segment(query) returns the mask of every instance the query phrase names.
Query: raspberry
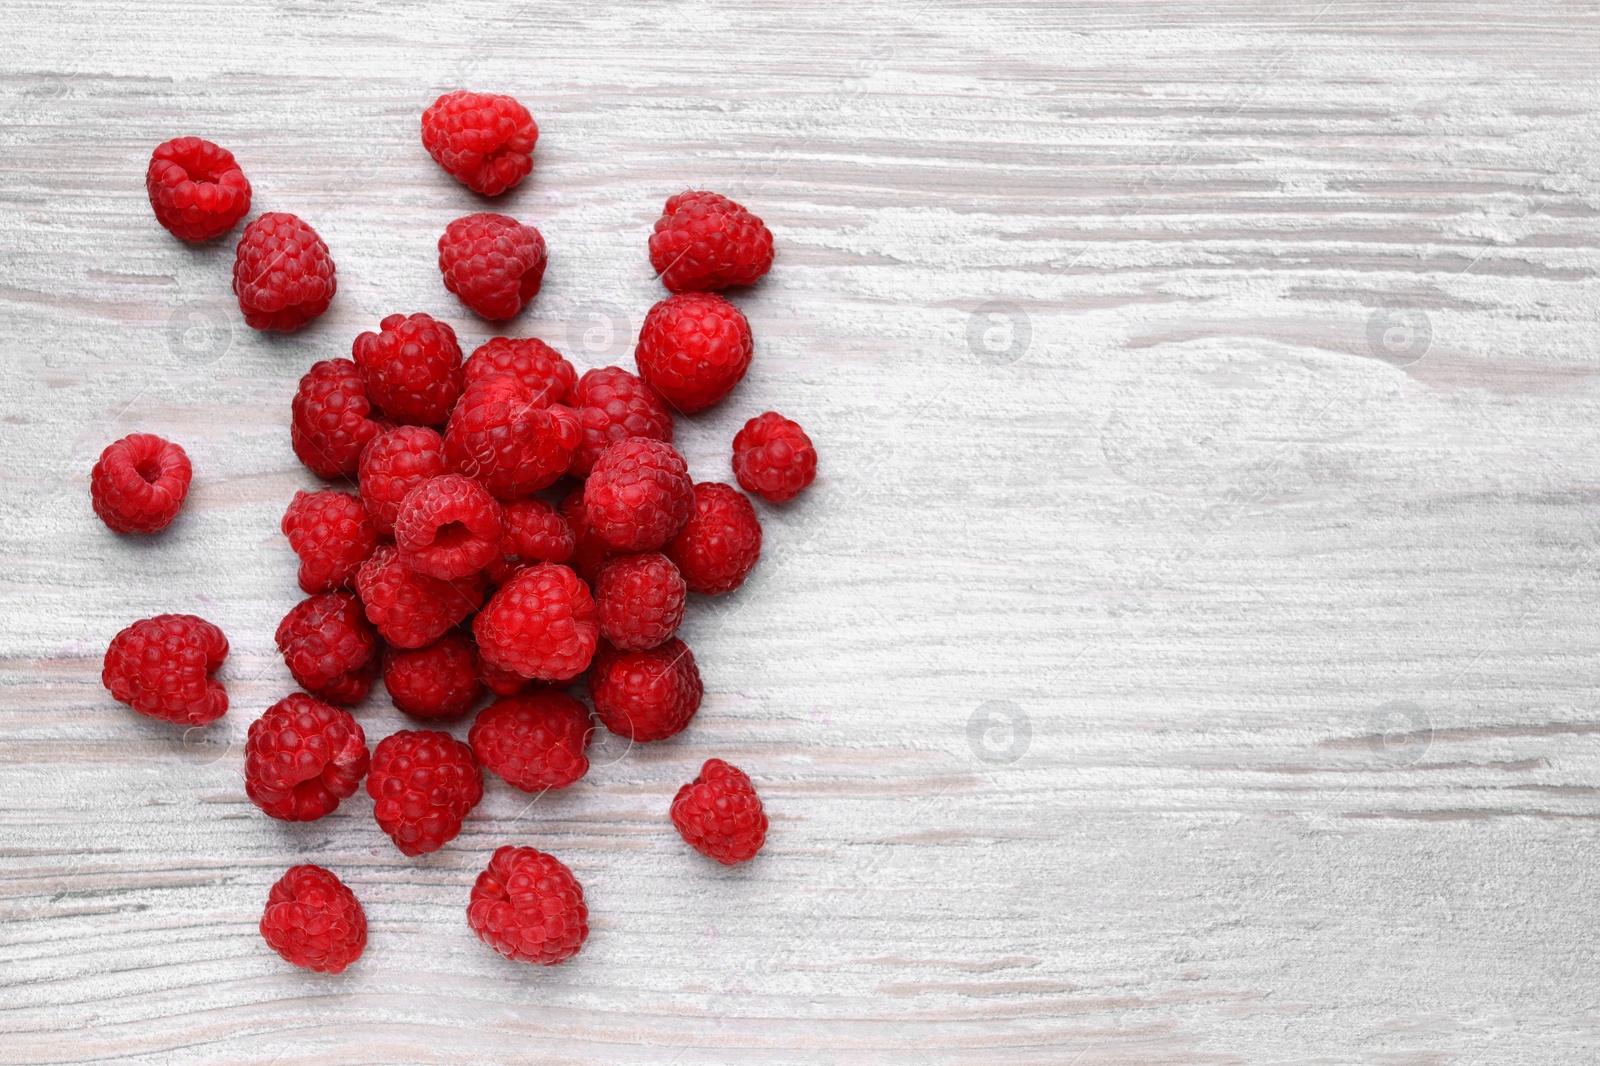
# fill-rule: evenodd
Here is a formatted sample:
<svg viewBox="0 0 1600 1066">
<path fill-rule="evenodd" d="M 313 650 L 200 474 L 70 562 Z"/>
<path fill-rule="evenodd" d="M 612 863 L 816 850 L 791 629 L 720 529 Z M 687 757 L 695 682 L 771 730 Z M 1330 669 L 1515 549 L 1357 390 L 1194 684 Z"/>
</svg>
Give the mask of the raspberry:
<svg viewBox="0 0 1600 1066">
<path fill-rule="evenodd" d="M 603 644 L 597 653 L 587 683 L 597 717 L 609 731 L 639 742 L 651 742 L 669 738 L 684 729 L 697 711 L 703 696 L 703 684 L 691 651 L 681 640 L 674 638 L 653 649 L 642 651 L 621 651 Z"/>
<path fill-rule="evenodd" d="M 153 434 L 133 434 L 107 446 L 92 470 L 90 486 L 91 502 L 94 510 L 108 528 L 117 533 L 155 533 L 169 526 L 183 505 L 192 479 L 192 468 L 184 449 Z"/>
<path fill-rule="evenodd" d="M 440 96 L 422 115 L 422 144 L 435 161 L 457 180 L 479 194 L 495 196 L 519 184 L 530 172 L 539 129 L 526 108 L 509 96 L 458 91 Z"/>
<path fill-rule="evenodd" d="M 568 567 L 557 564 L 540 564 L 521 570 L 499 589 L 474 620 L 473 628 L 483 660 L 500 669 L 511 670 L 528 678 L 563 681 L 575 677 L 588 667 L 598 638 L 594 603 L 588 586 Z"/>
<path fill-rule="evenodd" d="M 686 586 L 677 568 L 664 554 L 651 552 L 621 557 L 610 562 L 601 570 L 594 588 L 599 629 L 602 636 L 620 650 L 644 650 L 661 644 L 675 633 L 684 616 Z"/>
<path fill-rule="evenodd" d="M 276 703 L 249 727 L 245 749 L 245 787 L 248 798 L 269 816 L 284 821 L 313 821 L 335 810 L 341 801 L 355 793 L 370 764 L 362 726 L 346 711 L 297 691 Z"/>
<path fill-rule="evenodd" d="M 449 633 L 431 645 L 415 650 L 391 650 L 385 661 L 383 679 L 395 707 L 407 714 L 424 719 L 445 719 L 459 717 L 471 707 L 483 689 L 476 651 L 470 639 L 460 633 Z"/>
<path fill-rule="evenodd" d="M 584 488 L 584 506 L 589 526 L 599 538 L 612 547 L 628 551 L 649 551 L 664 545 L 686 523 L 693 500 L 693 484 L 688 475 L 686 462 L 669 443 L 646 439 L 629 439 L 612 444 L 596 461 Z"/>
<path fill-rule="evenodd" d="M 691 591 L 712 595 L 728 592 L 738 588 L 759 559 L 762 535 L 760 523 L 748 498 L 732 487 L 719 482 L 702 482 L 694 485 L 694 505 L 687 523 L 664 550 L 677 565 Z"/>
<path fill-rule="evenodd" d="M 397 549 L 381 544 L 357 572 L 355 583 L 369 621 L 373 623 L 384 640 L 397 648 L 414 649 L 433 643 L 477 609 L 483 600 L 484 584 L 481 575 L 451 582 L 413 572 L 400 562 Z"/>
<path fill-rule="evenodd" d="M 508 502 L 502 509 L 502 531 L 496 559 L 490 561 L 487 572 L 491 580 L 501 584 L 509 579 L 519 566 L 541 562 L 566 563 L 572 558 L 575 548 L 575 537 L 567 521 L 553 506 L 537 497 Z"/>
<path fill-rule="evenodd" d="M 291 964 L 318 972 L 338 974 L 360 957 L 368 940 L 365 913 L 353 892 L 328 870 L 314 865 L 300 865 L 290 868 L 272 888 L 260 923 L 260 933 L 270 947 Z"/>
<path fill-rule="evenodd" d="M 581 886 L 569 868 L 553 856 L 529 847 L 502 846 L 494 853 L 486 869 L 476 878 L 467 912 L 468 924 L 482 940 L 505 958 L 515 961 L 554 966 L 578 953 L 588 935 L 587 914 Z"/>
<path fill-rule="evenodd" d="M 510 696 L 519 694 L 528 688 L 534 682 L 513 671 L 506 670 L 496 667 L 484 660 L 480 654 L 479 659 L 480 676 L 487 688 L 497 696 Z"/>
<path fill-rule="evenodd" d="M 572 463 L 572 473 L 586 478 L 600 454 L 613 442 L 633 437 L 639 437 L 671 442 L 673 438 L 673 418 L 658 393 L 638 376 L 616 366 L 588 370 L 573 389 L 573 399 L 582 429 L 583 438 Z"/>
<path fill-rule="evenodd" d="M 639 373 L 675 408 L 689 415 L 710 407 L 724 398 L 744 376 L 752 359 L 753 342 L 749 325 L 742 312 L 722 297 L 711 293 L 686 293 L 673 296 L 654 305 L 646 316 L 634 354 Z"/>
<path fill-rule="evenodd" d="M 448 473 L 443 453 L 443 438 L 435 430 L 420 426 L 402 426 L 376 436 L 360 454 L 359 477 L 361 498 L 378 532 L 385 536 L 392 536 L 399 505 L 408 491 L 425 480 Z"/>
<path fill-rule="evenodd" d="M 306 467 L 323 478 L 356 475 L 363 449 L 381 432 L 381 425 L 372 418 L 372 408 L 360 379 L 358 368 L 351 360 L 335 359 L 318 362 L 302 377 L 292 404 L 291 439 L 294 452 Z"/>
<path fill-rule="evenodd" d="M 561 504 L 561 511 L 573 533 L 574 539 L 574 551 L 571 561 L 572 568 L 586 581 L 592 583 L 597 577 L 604 564 L 616 554 L 593 530 L 588 522 L 584 502 L 584 486 L 580 484 L 569 492 Z"/>
<path fill-rule="evenodd" d="M 253 329 L 292 332 L 325 312 L 336 291 L 335 265 L 324 242 L 310 226 L 293 214 L 275 212 L 263 214 L 246 227 L 237 246 L 232 285 L 247 324 Z"/>
<path fill-rule="evenodd" d="M 516 788 L 528 793 L 567 787 L 586 775 L 589 765 L 585 752 L 594 728 L 588 710 L 574 698 L 559 692 L 536 692 L 531 694 L 501 698 L 480 712 L 469 733 L 469 743 L 481 764 Z"/>
<path fill-rule="evenodd" d="M 480 483 L 458 474 L 448 474 L 425 481 L 410 490 L 400 505 L 395 524 L 395 540 L 402 564 L 417 572 L 448 581 L 476 574 L 498 555 L 502 530 L 501 507 Z"/>
<path fill-rule="evenodd" d="M 540 407 L 568 401 L 576 381 L 576 370 L 561 354 L 542 341 L 534 338 L 514 339 L 495 336 L 475 350 L 464 366 L 464 377 L 468 384 L 496 373 L 511 373 L 522 381 L 533 394 L 531 402 Z"/>
<path fill-rule="evenodd" d="M 360 499 L 353 494 L 331 490 L 313 492 L 297 491 L 279 526 L 301 562 L 298 577 L 299 586 L 310 595 L 352 586 L 355 573 L 377 545 L 377 532 Z"/>
<path fill-rule="evenodd" d="M 400 731 L 382 740 L 374 751 L 366 788 L 375 802 L 374 813 L 378 824 L 404 855 L 413 856 L 434 852 L 459 834 L 463 820 L 482 798 L 482 778 L 471 748 L 441 731 Z"/>
<path fill-rule="evenodd" d="M 439 240 L 439 265 L 446 289 L 457 296 L 463 305 L 491 322 L 513 318 L 539 291 L 547 260 L 546 244 L 537 229 L 500 214 L 480 213 L 453 220 Z"/>
<path fill-rule="evenodd" d="M 367 696 L 376 667 L 377 637 L 356 596 L 346 591 L 314 595 L 292 608 L 277 628 L 275 639 L 296 682 L 320 699 L 343 704 L 358 703 Z"/>
<path fill-rule="evenodd" d="M 448 324 L 420 313 L 407 316 L 395 314 L 382 319 L 379 332 L 364 332 L 353 341 L 352 352 L 369 399 L 388 417 L 402 424 L 443 425 L 463 389 L 462 354 L 454 332 Z"/>
<path fill-rule="evenodd" d="M 665 287 L 675 293 L 718 290 L 731 286 L 750 285 L 768 272 L 773 260 L 773 237 L 762 220 L 737 203 L 721 195 L 704 191 L 688 191 L 669 198 L 649 240 L 650 261 Z"/>
<path fill-rule="evenodd" d="M 248 213 L 251 201 L 251 186 L 230 152 L 212 142 L 196 137 L 182 137 L 162 143 L 154 150 L 147 170 L 146 187 L 157 221 L 172 234 L 188 242 L 202 242 L 226 232 Z"/>
<path fill-rule="evenodd" d="M 184 614 L 165 614 L 138 621 L 121 630 L 110 642 L 103 661 L 102 682 L 114 699 L 147 716 L 186 726 L 202 726 L 222 716 L 228 708 L 228 696 L 222 684 L 210 676 L 221 666 L 230 648 L 220 628 L 198 617 Z"/>
<path fill-rule="evenodd" d="M 536 406 L 531 390 L 512 374 L 494 374 L 470 384 L 451 416 L 445 434 L 445 459 L 452 470 L 479 480 L 497 497 L 505 501 L 525 496 L 556 481 L 567 469 L 581 436 L 575 412 L 563 405 Z"/>
<path fill-rule="evenodd" d="M 798 424 L 770 411 L 749 420 L 734 438 L 732 465 L 740 486 L 773 503 L 788 502 L 815 479 L 817 458 L 812 442 Z"/>
<path fill-rule="evenodd" d="M 674 798 L 670 811 L 671 819 L 685 841 L 698 852 L 725 865 L 732 865 L 752 859 L 764 844 L 768 823 L 761 801 L 749 777 L 740 769 L 714 757 L 705 762 L 698 777 L 691 783 L 683 785 Z"/>
</svg>

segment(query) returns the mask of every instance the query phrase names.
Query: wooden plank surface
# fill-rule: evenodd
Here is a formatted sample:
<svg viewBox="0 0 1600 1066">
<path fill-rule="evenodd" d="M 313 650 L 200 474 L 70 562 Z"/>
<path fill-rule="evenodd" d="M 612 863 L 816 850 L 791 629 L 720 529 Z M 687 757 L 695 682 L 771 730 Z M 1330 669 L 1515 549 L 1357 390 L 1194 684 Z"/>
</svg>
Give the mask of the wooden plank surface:
<svg viewBox="0 0 1600 1066">
<path fill-rule="evenodd" d="M 620 4 L 17 2 L 6 5 L 0 61 L 0 463 L 0 1063 L 584 1063 L 1591 1064 L 1600 1048 L 1598 654 L 1600 11 L 1593 3 Z M 541 122 L 535 175 L 498 208 L 539 226 L 552 249 L 544 291 L 516 329 L 552 341 L 582 367 L 627 362 L 640 316 L 658 297 L 643 242 L 665 196 L 690 186 L 734 194 L 770 222 L 780 247 L 773 274 L 739 299 L 758 336 L 753 372 L 728 402 L 678 429 L 696 477 L 726 480 L 729 438 L 749 415 L 774 407 L 802 421 L 819 445 L 823 476 L 793 506 L 760 508 L 768 547 L 740 594 L 694 605 L 685 630 L 707 680 L 706 705 L 686 735 L 642 750 L 603 740 L 586 781 L 532 803 L 496 782 L 456 843 L 426 859 L 403 859 L 376 830 L 364 794 L 309 826 L 269 822 L 243 796 L 240 749 L 249 721 L 291 687 L 271 634 L 298 594 L 278 519 L 293 490 L 315 483 L 288 448 L 288 401 L 300 373 L 394 310 L 445 315 L 472 346 L 491 334 L 441 289 L 431 249 L 447 220 L 481 207 L 421 152 L 416 119 L 434 95 L 459 86 L 515 93 Z M 324 234 L 340 267 L 337 302 L 313 327 L 285 339 L 244 329 L 227 287 L 232 244 L 184 248 L 153 224 L 140 181 L 152 145 L 191 132 L 231 146 L 255 185 L 257 209 L 299 212 Z M 97 682 L 105 643 L 129 620 L 173 609 L 205 614 L 230 635 L 230 715 L 209 730 L 178 732 L 113 705 Z M 507 841 L 554 850 L 585 882 L 594 932 L 579 958 L 551 971 L 506 964 L 474 940 L 462 917 L 471 877 Z M 373 929 L 366 957 L 339 979 L 292 972 L 254 932 L 268 884 L 297 860 L 329 865 L 364 899 Z M 179 439 L 197 469 L 190 505 L 160 539 L 109 536 L 87 507 L 88 468 L 106 442 L 140 429 Z M 716 870 L 681 846 L 664 817 L 673 790 L 712 754 L 743 764 L 758 780 L 774 822 L 768 849 L 746 869 Z M 403 724 L 380 693 L 356 712 L 374 739 Z"/>
</svg>

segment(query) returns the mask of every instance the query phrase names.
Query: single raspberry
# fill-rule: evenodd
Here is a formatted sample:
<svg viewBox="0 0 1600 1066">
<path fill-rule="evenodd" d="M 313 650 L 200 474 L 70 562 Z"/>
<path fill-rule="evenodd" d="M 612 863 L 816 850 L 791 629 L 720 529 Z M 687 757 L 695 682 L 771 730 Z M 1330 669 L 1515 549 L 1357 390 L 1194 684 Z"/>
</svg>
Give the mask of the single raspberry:
<svg viewBox="0 0 1600 1066">
<path fill-rule="evenodd" d="M 462 304 L 488 321 L 512 319 L 539 291 L 547 261 L 546 243 L 537 229 L 500 214 L 480 213 L 453 220 L 439 240 L 439 265 L 446 289 L 457 296 Z"/>
<path fill-rule="evenodd" d="M 581 885 L 567 866 L 553 856 L 529 847 L 501 846 L 474 884 L 467 913 L 468 923 L 481 940 L 512 961 L 554 965 L 576 955 L 588 936 L 587 913 Z"/>
<path fill-rule="evenodd" d="M 498 590 L 474 620 L 473 628 L 483 660 L 499 668 L 514 671 L 528 678 L 564 681 L 577 676 L 590 664 L 598 635 L 593 598 L 587 585 L 568 567 L 557 564 L 541 564 L 524 568 Z"/>
<path fill-rule="evenodd" d="M 513 696 L 527 690 L 534 682 L 518 673 L 496 667 L 484 660 L 480 654 L 479 659 L 480 676 L 487 688 L 497 696 Z"/>
<path fill-rule="evenodd" d="M 691 591 L 712 595 L 728 592 L 738 588 L 759 559 L 762 536 L 761 526 L 749 499 L 733 487 L 717 482 L 702 482 L 694 485 L 694 505 L 687 523 L 665 548 L 665 552 L 677 565 Z"/>
<path fill-rule="evenodd" d="M 711 293 L 686 293 L 673 296 L 654 305 L 646 316 L 634 354 L 640 375 L 678 410 L 691 415 L 722 400 L 743 378 L 751 362 L 754 344 L 747 319 L 737 308 L 722 297 Z"/>
<path fill-rule="evenodd" d="M 529 793 L 567 787 L 586 775 L 589 765 L 585 752 L 594 729 L 588 709 L 564 693 L 546 691 L 501 698 L 480 712 L 469 733 L 469 742 L 481 764 L 516 788 Z"/>
<path fill-rule="evenodd" d="M 817 458 L 812 442 L 798 424 L 774 412 L 769 411 L 749 420 L 734 438 L 732 465 L 740 486 L 773 503 L 788 502 L 815 479 Z"/>
<path fill-rule="evenodd" d="M 395 707 L 412 716 L 425 719 L 446 719 L 459 717 L 471 707 L 483 689 L 475 647 L 468 637 L 452 631 L 431 645 L 415 650 L 392 649 L 385 658 L 383 680 Z"/>
<path fill-rule="evenodd" d="M 420 426 L 402 426 L 376 436 L 361 453 L 359 463 L 359 479 L 361 498 L 378 532 L 385 536 L 393 536 L 395 520 L 400 504 L 407 492 L 425 480 L 447 473 L 442 436 L 432 429 Z"/>
<path fill-rule="evenodd" d="M 336 291 L 335 265 L 324 242 L 313 228 L 293 214 L 274 212 L 261 215 L 246 227 L 237 247 L 232 285 L 247 323 L 253 329 L 292 332 L 326 311 Z"/>
<path fill-rule="evenodd" d="M 356 475 L 363 450 L 381 431 L 360 379 L 358 368 L 351 360 L 335 359 L 318 362 L 302 377 L 292 404 L 291 439 L 294 452 L 306 467 L 323 478 Z"/>
<path fill-rule="evenodd" d="M 575 412 L 563 405 L 537 406 L 529 388 L 514 375 L 494 374 L 470 384 L 451 416 L 445 434 L 445 459 L 452 470 L 479 480 L 498 498 L 505 500 L 520 498 L 549 485 L 567 471 L 581 436 Z"/>
<path fill-rule="evenodd" d="M 485 570 L 492 581 L 501 584 L 510 579 L 518 567 L 541 562 L 566 563 L 572 558 L 575 548 L 575 538 L 567 521 L 552 505 L 538 498 L 529 498 L 506 503 L 502 509 L 502 532 L 496 557 Z"/>
<path fill-rule="evenodd" d="M 576 370 L 562 355 L 543 341 L 533 338 L 516 339 L 496 337 L 490 339 L 473 352 L 463 368 L 465 381 L 469 384 L 496 373 L 511 373 L 523 382 L 532 393 L 532 401 L 537 407 L 569 401 L 577 378 Z"/>
<path fill-rule="evenodd" d="M 734 201 L 718 194 L 704 191 L 688 191 L 669 198 L 649 240 L 650 261 L 665 287 L 675 293 L 719 290 L 727 287 L 752 284 L 769 271 L 773 260 L 773 236 L 762 220 Z"/>
<path fill-rule="evenodd" d="M 693 485 L 682 457 L 669 443 L 647 439 L 629 439 L 612 444 L 597 460 L 585 485 L 584 504 L 589 527 L 610 546 L 627 551 L 647 551 L 660 547 L 682 528 L 688 518 L 693 498 Z"/>
<path fill-rule="evenodd" d="M 158 222 L 172 234 L 188 242 L 202 242 L 226 232 L 248 213 L 251 201 L 251 186 L 231 153 L 212 142 L 196 137 L 180 137 L 160 144 L 152 154 L 146 178 L 148 196 Z"/>
<path fill-rule="evenodd" d="M 294 606 L 281 622 L 274 637 L 296 682 L 320 699 L 343 704 L 359 703 L 368 693 L 377 664 L 377 634 L 364 613 L 362 604 L 353 593 L 340 591 L 315 595 Z"/>
<path fill-rule="evenodd" d="M 440 96 L 422 115 L 422 144 L 435 161 L 457 180 L 475 192 L 491 197 L 518 185 L 532 170 L 532 153 L 538 137 L 538 127 L 526 108 L 509 96 L 458 91 Z"/>
<path fill-rule="evenodd" d="M 346 711 L 297 691 L 273 705 L 249 727 L 245 749 L 245 787 L 248 798 L 269 816 L 284 821 L 313 821 L 335 810 L 341 801 L 355 793 L 370 764 L 362 726 Z"/>
<path fill-rule="evenodd" d="M 685 614 L 686 585 L 676 566 L 662 553 L 651 552 L 620 557 L 603 566 L 594 587 L 600 635 L 620 650 L 644 650 L 661 644 L 675 633 Z"/>
<path fill-rule="evenodd" d="M 462 353 L 452 327 L 425 314 L 393 314 L 382 319 L 379 332 L 363 332 L 353 341 L 352 352 L 369 399 L 388 417 L 402 424 L 443 425 L 463 389 Z"/>
<path fill-rule="evenodd" d="M 706 761 L 695 781 L 682 786 L 674 798 L 670 811 L 671 819 L 685 841 L 698 852 L 725 865 L 732 865 L 752 859 L 763 845 L 768 827 L 768 820 L 751 780 L 742 770 L 722 760 L 713 758 Z"/>
<path fill-rule="evenodd" d="M 298 574 L 299 585 L 307 593 L 314 594 L 352 587 L 355 573 L 377 545 L 377 532 L 360 499 L 351 493 L 324 490 L 312 493 L 297 491 L 279 526 L 301 562 Z"/>
<path fill-rule="evenodd" d="M 441 731 L 400 731 L 382 740 L 374 750 L 366 789 L 375 802 L 374 813 L 378 824 L 404 855 L 413 856 L 434 852 L 459 834 L 463 820 L 482 798 L 482 778 L 471 748 Z"/>
<path fill-rule="evenodd" d="M 220 628 L 198 617 L 184 614 L 165 614 L 138 621 L 121 630 L 110 642 L 103 661 L 102 682 L 114 699 L 147 716 L 186 726 L 202 726 L 222 716 L 228 708 L 228 696 L 222 684 L 210 676 L 221 666 L 230 648 Z"/>
<path fill-rule="evenodd" d="M 433 643 L 475 611 L 483 601 L 484 583 L 481 574 L 454 581 L 446 581 L 412 571 L 401 562 L 396 548 L 381 544 L 356 573 L 355 585 L 368 617 L 385 641 L 397 648 L 414 649 Z"/>
<path fill-rule="evenodd" d="M 609 731 L 639 742 L 651 742 L 669 738 L 684 729 L 697 711 L 703 696 L 703 684 L 691 650 L 680 639 L 672 638 L 655 648 L 642 651 L 621 651 L 603 643 L 597 652 L 587 683 L 597 717 Z"/>
<path fill-rule="evenodd" d="M 586 582 L 593 583 L 606 562 L 618 554 L 596 534 L 588 522 L 584 501 L 584 486 L 580 484 L 571 490 L 561 503 L 561 511 L 573 533 L 574 539 L 574 551 L 570 565 Z"/>
<path fill-rule="evenodd" d="M 498 555 L 502 531 L 501 506 L 481 483 L 459 474 L 448 474 L 422 482 L 408 493 L 400 505 L 395 524 L 395 539 L 401 562 L 416 572 L 447 580 L 465 578 L 479 572 Z"/>
<path fill-rule="evenodd" d="M 118 533 L 155 533 L 169 526 L 183 505 L 192 479 L 192 467 L 184 450 L 178 445 L 153 434 L 134 434 L 108 445 L 91 471 L 90 493 L 93 509 L 109 529 Z"/>
<path fill-rule="evenodd" d="M 577 409 L 583 437 L 572 463 L 572 473 L 586 478 L 600 454 L 614 442 L 635 437 L 653 439 L 670 443 L 674 438 L 672 417 L 660 395 L 641 378 L 617 366 L 588 370 L 573 389 L 573 406 Z"/>
<path fill-rule="evenodd" d="M 338 974 L 361 956 L 367 941 L 367 924 L 363 908 L 351 890 L 329 871 L 316 865 L 298 865 L 289 869 L 272 887 L 259 927 L 262 937 L 282 958 L 296 966 L 318 972 Z"/>
</svg>

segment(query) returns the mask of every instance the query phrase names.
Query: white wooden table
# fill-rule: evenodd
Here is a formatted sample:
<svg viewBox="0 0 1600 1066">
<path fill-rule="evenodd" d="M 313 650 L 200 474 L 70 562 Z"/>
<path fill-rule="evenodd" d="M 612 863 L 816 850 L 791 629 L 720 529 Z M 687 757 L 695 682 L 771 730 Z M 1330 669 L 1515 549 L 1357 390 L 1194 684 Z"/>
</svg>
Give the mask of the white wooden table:
<svg viewBox="0 0 1600 1066">
<path fill-rule="evenodd" d="M 1600 1053 L 1600 716 L 1600 356 L 1600 10 L 1592 3 L 681 4 L 12 2 L 0 16 L 0 397 L 0 1063 L 515 1063 L 1591 1064 Z M 766 218 L 780 242 L 777 266 L 741 303 L 757 332 L 757 364 L 728 403 L 678 428 L 696 477 L 727 480 L 728 440 L 746 417 L 773 407 L 803 422 L 819 445 L 824 473 L 794 506 L 761 508 L 768 549 L 742 593 L 694 606 L 685 630 L 708 682 L 705 706 L 686 735 L 638 751 L 604 740 L 586 781 L 532 803 L 497 782 L 456 843 L 406 860 L 377 831 L 363 793 L 317 824 L 274 824 L 246 802 L 239 769 L 247 724 L 292 686 L 271 635 L 299 594 L 278 519 L 293 490 L 315 483 L 289 451 L 288 402 L 299 374 L 395 310 L 445 315 L 473 347 L 492 333 L 442 290 L 432 249 L 447 220 L 480 207 L 419 148 L 418 114 L 438 93 L 461 86 L 516 94 L 541 123 L 535 175 L 497 207 L 540 227 L 552 250 L 544 291 L 516 329 L 551 340 L 581 367 L 628 362 L 639 317 L 658 297 L 643 242 L 665 196 L 690 186 L 727 191 Z M 328 315 L 289 338 L 244 329 L 228 288 L 233 242 L 186 248 L 153 224 L 141 180 L 153 144 L 192 132 L 233 148 L 254 184 L 256 209 L 299 212 L 332 246 L 341 287 Z M 104 645 L 128 621 L 167 610 L 203 613 L 230 635 L 228 717 L 187 735 L 114 705 L 97 682 Z M 471 877 L 507 841 L 553 850 L 584 880 L 594 931 L 578 959 L 549 971 L 500 961 L 463 922 Z M 366 957 L 339 979 L 293 971 L 255 933 L 267 886 L 298 860 L 329 865 L 364 899 L 372 926 Z M 143 429 L 181 441 L 197 469 L 189 506 L 158 540 L 114 538 L 88 509 L 87 471 L 106 442 Z M 665 820 L 672 792 L 713 754 L 743 765 L 759 780 L 774 826 L 760 860 L 729 872 L 688 853 Z M 403 725 L 380 691 L 356 712 L 374 740 Z"/>
</svg>

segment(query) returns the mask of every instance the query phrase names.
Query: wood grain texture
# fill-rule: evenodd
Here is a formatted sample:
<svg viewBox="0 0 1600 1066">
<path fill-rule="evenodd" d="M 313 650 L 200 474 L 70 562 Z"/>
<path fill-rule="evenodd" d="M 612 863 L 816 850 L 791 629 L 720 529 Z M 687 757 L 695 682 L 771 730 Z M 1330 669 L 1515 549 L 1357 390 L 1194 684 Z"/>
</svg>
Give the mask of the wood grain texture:
<svg viewBox="0 0 1600 1066">
<path fill-rule="evenodd" d="M 0 58 L 0 464 L 0 1063 L 511 1063 L 1591 1064 L 1600 1048 L 1600 719 L 1595 715 L 1600 589 L 1600 252 L 1600 11 L 1591 3 L 626 4 L 9 3 Z M 294 489 L 313 485 L 288 448 L 288 401 L 300 373 L 394 310 L 445 315 L 472 346 L 491 334 L 442 291 L 431 250 L 446 221 L 480 207 L 420 151 L 416 117 L 437 92 L 464 86 L 514 92 L 541 122 L 536 172 L 501 208 L 541 227 L 552 252 L 544 293 L 518 324 L 588 366 L 627 361 L 638 318 L 659 295 L 642 248 L 664 197 L 687 186 L 728 191 L 769 220 L 781 249 L 771 277 L 738 298 L 757 331 L 757 364 L 730 402 L 679 427 L 695 475 L 727 479 L 727 442 L 745 417 L 775 407 L 807 425 L 824 459 L 817 486 L 791 507 L 762 507 L 767 553 L 740 594 L 695 605 L 685 629 L 708 681 L 705 709 L 682 738 L 636 751 L 606 740 L 585 782 L 532 803 L 497 784 L 452 847 L 407 861 L 377 832 L 364 794 L 310 826 L 272 824 L 244 799 L 240 750 L 248 723 L 291 685 L 271 635 L 298 592 L 277 520 Z M 152 223 L 140 180 L 151 146 L 186 132 L 230 145 L 255 184 L 257 210 L 295 210 L 320 229 L 339 264 L 340 295 L 324 319 L 287 339 L 245 330 L 227 288 L 232 246 L 183 248 Z M 111 704 L 97 681 L 104 644 L 129 620 L 166 610 L 198 611 L 229 633 L 231 714 L 209 730 L 178 733 Z M 462 919 L 470 878 L 505 841 L 552 849 L 584 880 L 595 924 L 584 954 L 549 972 L 504 963 L 474 940 Z M 254 932 L 268 884 L 296 860 L 334 868 L 365 901 L 373 932 L 365 959 L 338 980 L 288 971 Z M 165 536 L 135 542 L 109 536 L 87 508 L 87 469 L 106 442 L 138 429 L 178 438 L 198 471 L 189 507 Z M 664 818 L 670 795 L 711 754 L 751 770 L 775 821 L 768 850 L 746 869 L 720 870 L 686 852 Z M 377 696 L 357 712 L 374 738 L 403 723 Z"/>
</svg>

